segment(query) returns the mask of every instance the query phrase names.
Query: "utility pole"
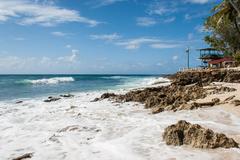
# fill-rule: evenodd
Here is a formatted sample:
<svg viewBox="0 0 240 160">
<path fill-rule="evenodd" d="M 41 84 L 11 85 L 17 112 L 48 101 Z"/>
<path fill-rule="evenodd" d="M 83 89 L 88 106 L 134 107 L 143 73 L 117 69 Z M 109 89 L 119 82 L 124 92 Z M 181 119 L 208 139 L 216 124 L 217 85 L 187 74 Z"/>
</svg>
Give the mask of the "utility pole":
<svg viewBox="0 0 240 160">
<path fill-rule="evenodd" d="M 188 48 L 186 49 L 187 57 L 187 66 L 188 70 L 190 67 L 189 63 L 189 59 L 190 49 Z"/>
</svg>

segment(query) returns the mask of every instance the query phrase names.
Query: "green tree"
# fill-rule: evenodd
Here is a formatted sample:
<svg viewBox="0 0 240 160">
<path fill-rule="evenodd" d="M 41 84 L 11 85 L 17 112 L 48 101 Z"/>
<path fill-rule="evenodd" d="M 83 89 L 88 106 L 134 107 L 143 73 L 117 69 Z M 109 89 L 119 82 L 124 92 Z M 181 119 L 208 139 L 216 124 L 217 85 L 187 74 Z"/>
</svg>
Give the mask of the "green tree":
<svg viewBox="0 0 240 160">
<path fill-rule="evenodd" d="M 222 51 L 227 54 L 234 54 L 240 51 L 240 29 L 239 25 L 240 13 L 239 9 L 240 7 L 240 0 L 223 0 L 222 2 L 215 7 L 214 7 L 212 11 L 212 15 L 208 17 L 205 23 L 205 27 L 209 32 L 210 34 L 205 37 L 205 41 L 215 48 Z"/>
</svg>

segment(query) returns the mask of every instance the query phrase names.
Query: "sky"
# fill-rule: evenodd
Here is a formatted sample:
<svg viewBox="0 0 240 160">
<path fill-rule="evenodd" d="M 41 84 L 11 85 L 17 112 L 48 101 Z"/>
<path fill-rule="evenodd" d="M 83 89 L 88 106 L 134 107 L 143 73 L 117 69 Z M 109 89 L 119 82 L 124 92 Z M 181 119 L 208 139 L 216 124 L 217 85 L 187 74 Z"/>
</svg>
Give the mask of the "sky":
<svg viewBox="0 0 240 160">
<path fill-rule="evenodd" d="M 185 52 L 186 48 L 190 47 L 190 67 L 196 67 L 201 64 L 198 59 L 199 53 L 195 50 L 209 46 L 202 40 L 207 33 L 203 26 L 203 22 L 210 13 L 211 8 L 221 0 L 110 0 L 0 0 L 0 74 L 157 74 L 172 73 L 187 66 L 187 56 Z"/>
</svg>

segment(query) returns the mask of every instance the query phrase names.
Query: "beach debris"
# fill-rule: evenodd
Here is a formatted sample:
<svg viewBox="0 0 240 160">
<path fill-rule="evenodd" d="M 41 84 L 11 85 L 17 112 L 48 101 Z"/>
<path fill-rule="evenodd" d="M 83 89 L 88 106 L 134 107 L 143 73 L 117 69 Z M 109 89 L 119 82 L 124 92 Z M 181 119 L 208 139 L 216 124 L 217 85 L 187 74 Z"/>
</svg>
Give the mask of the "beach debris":
<svg viewBox="0 0 240 160">
<path fill-rule="evenodd" d="M 181 119 L 178 123 L 171 125 L 166 128 L 163 134 L 163 139 L 166 143 L 168 145 L 180 146 L 183 145 L 189 145 L 196 148 L 214 149 L 217 148 L 239 148 L 239 144 L 232 139 L 221 133 L 215 133 L 210 129 L 203 128 L 203 127 L 197 124 L 192 124 Z"/>
<path fill-rule="evenodd" d="M 11 159 L 13 160 L 21 160 L 28 159 L 33 157 L 33 153 L 27 153 L 23 155 L 16 158 Z"/>
<path fill-rule="evenodd" d="M 49 98 L 43 101 L 45 102 L 52 102 L 60 100 L 62 98 L 57 97 L 53 97 L 52 96 L 48 97 Z"/>
<path fill-rule="evenodd" d="M 237 96 L 234 95 L 229 97 L 228 97 L 223 101 L 226 102 L 227 102 L 235 98 Z"/>
<path fill-rule="evenodd" d="M 71 94 L 63 94 L 59 96 L 65 98 L 71 98 L 75 96 Z"/>
<path fill-rule="evenodd" d="M 239 106 L 240 104 L 240 100 L 233 100 L 232 102 L 235 106 Z"/>
</svg>

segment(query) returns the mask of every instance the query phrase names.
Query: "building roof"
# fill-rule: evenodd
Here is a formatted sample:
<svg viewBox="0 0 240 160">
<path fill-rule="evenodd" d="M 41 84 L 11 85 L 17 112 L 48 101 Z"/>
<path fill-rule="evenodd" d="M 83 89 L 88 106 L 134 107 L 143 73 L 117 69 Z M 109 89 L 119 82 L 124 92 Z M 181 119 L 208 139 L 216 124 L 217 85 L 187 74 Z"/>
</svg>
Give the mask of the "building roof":
<svg viewBox="0 0 240 160">
<path fill-rule="evenodd" d="M 216 64 L 228 61 L 235 61 L 233 59 L 229 57 L 224 57 L 226 58 L 216 59 L 218 60 L 214 60 L 207 62 L 210 64 Z"/>
<path fill-rule="evenodd" d="M 197 50 L 201 51 L 219 51 L 217 49 L 213 48 L 204 48 L 200 49 Z"/>
</svg>

